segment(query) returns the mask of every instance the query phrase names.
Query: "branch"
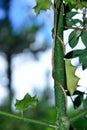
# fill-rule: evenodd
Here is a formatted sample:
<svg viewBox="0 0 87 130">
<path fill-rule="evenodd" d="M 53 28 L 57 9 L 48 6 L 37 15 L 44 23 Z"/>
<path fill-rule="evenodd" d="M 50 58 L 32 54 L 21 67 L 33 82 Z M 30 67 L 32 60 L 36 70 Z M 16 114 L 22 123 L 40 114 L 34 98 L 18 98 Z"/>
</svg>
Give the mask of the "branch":
<svg viewBox="0 0 87 130">
<path fill-rule="evenodd" d="M 69 26 L 64 26 L 65 29 L 73 29 L 83 31 L 83 32 L 87 32 L 87 30 L 85 28 L 81 28 Z"/>
<path fill-rule="evenodd" d="M 23 117 L 13 114 L 8 113 L 6 112 L 0 111 L 0 115 L 6 116 L 12 118 L 25 121 L 27 122 L 36 124 L 41 125 L 52 128 L 56 128 L 56 125 L 46 122 L 36 120 L 28 118 Z"/>
</svg>

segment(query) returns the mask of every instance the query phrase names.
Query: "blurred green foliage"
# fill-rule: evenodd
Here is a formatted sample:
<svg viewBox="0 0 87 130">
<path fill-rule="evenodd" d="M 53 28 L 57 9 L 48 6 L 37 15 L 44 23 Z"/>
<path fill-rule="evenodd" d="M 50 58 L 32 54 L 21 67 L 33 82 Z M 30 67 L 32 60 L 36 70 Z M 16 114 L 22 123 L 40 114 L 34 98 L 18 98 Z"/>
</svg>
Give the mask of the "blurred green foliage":
<svg viewBox="0 0 87 130">
<path fill-rule="evenodd" d="M 19 35 L 15 35 L 12 33 L 12 29 L 8 18 L 9 6 L 7 6 L 10 1 L 11 0 L 5 0 L 4 9 L 6 10 L 7 16 L 4 20 L 0 20 L 0 51 L 4 52 L 8 58 L 7 57 L 8 65 L 8 79 L 12 78 L 11 77 L 11 59 L 13 54 L 16 54 L 21 52 L 26 48 L 28 48 L 30 52 L 31 51 L 36 55 L 36 52 L 46 49 L 47 49 L 47 46 L 42 45 L 42 47 L 41 48 L 34 51 L 31 50 L 31 48 L 29 48 L 29 46 L 35 39 L 35 35 L 37 31 L 40 27 L 36 26 L 34 26 L 26 30 L 23 30 Z M 40 120 L 50 122 L 55 122 L 56 112 L 55 114 L 54 106 L 50 104 L 49 99 L 50 101 L 51 96 L 51 92 L 47 88 L 43 93 L 41 96 L 37 105 L 35 108 L 30 107 L 29 109 L 24 112 L 24 116 L 27 117 Z M 38 125 L 29 123 L 15 119 L 14 119 L 0 115 L 0 130 L 42 130 L 51 130 L 51 128 L 47 128 L 43 126 Z M 70 130 L 87 130 L 87 117 L 85 114 L 85 116 L 80 118 L 71 124 L 71 126 Z M 81 21 L 77 19 L 73 21 L 73 18 L 70 23 L 70 20 L 75 13 L 72 14 L 71 12 L 67 14 L 68 19 L 69 20 L 65 23 L 72 26 L 74 24 L 78 23 L 78 21 L 81 25 L 82 23 Z M 10 103 L 9 96 L 4 103 L 3 101 L 3 103 L 1 107 L 0 105 L 0 109 L 4 111 L 9 111 L 9 104 L 11 105 L 12 102 Z M 69 6 L 69 10 L 67 11 L 66 9 L 66 12 L 70 11 L 70 9 L 77 5 L 78 6 L 79 6 L 80 8 L 81 4 L 76 4 L 77 1 L 71 0 L 73 1 L 66 0 L 66 7 L 68 2 Z M 76 110 L 71 108 L 68 112 L 68 116 L 71 117 L 78 114 Z M 85 45 L 86 45 L 85 41 L 86 37 L 87 34 L 85 32 L 83 36 L 82 34 L 82 39 Z M 9 80 L 10 88 L 8 84 L 9 93 L 10 95 L 11 87 L 11 80 Z M 87 107 L 87 99 L 85 101 L 84 99 L 84 104 L 85 110 Z M 85 4 L 85 0 L 81 2 L 84 4 Z M 76 38 L 78 37 L 76 32 Z M 76 100 L 77 101 L 81 100 L 80 99 Z M 84 55 L 87 57 L 87 54 Z M 12 98 L 11 97 L 11 102 L 12 100 Z M 73 44 L 75 44 L 74 41 Z M 74 46 L 75 45 L 71 46 L 74 47 Z M 14 97 L 13 96 L 13 95 L 10 96 Z M 86 61 L 87 63 L 87 60 L 85 60 Z M 80 60 L 82 60 L 81 58 Z M 13 92 L 11 93 L 13 94 Z M 77 45 L 77 42 L 76 43 Z"/>
<path fill-rule="evenodd" d="M 87 115 L 86 115 L 84 116 L 83 116 L 79 118 L 75 121 L 71 123 L 71 127 L 73 127 L 73 128 L 69 130 L 87 130 Z M 68 110 L 68 117 L 71 118 L 72 116 L 72 118 L 76 116 L 76 114 L 77 116 L 80 110 L 77 110 L 72 107 L 71 106 Z"/>
<path fill-rule="evenodd" d="M 35 119 L 42 121 L 53 122 L 55 122 L 55 110 L 54 106 L 49 103 L 50 96 L 52 96 L 50 92 L 49 93 L 49 89 L 47 94 L 46 91 L 48 90 L 45 90 L 42 95 L 38 102 L 37 106 L 32 108 L 33 107 L 29 107 L 29 109 L 24 112 L 24 117 Z M 53 129 L 49 128 L 43 126 L 30 123 L 29 123 L 15 119 L 9 118 L 10 117 L 5 117 L 1 115 L 0 116 L 0 130 L 42 130 L 40 129 L 45 130 L 51 130 Z M 1 107 L 1 110 L 6 111 L 8 111 L 8 105 L 7 100 L 5 103 L 4 101 Z"/>
</svg>

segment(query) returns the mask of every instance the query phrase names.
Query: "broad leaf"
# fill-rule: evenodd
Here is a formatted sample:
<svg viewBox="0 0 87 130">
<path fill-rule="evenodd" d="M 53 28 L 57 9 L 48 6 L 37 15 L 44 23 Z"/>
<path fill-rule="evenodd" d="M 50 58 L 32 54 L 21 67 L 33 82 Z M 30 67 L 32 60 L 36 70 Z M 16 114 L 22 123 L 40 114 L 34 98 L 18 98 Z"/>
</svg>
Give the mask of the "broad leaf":
<svg viewBox="0 0 87 130">
<path fill-rule="evenodd" d="M 71 60 L 65 60 L 65 64 L 66 74 L 67 88 L 72 96 L 73 94 L 76 90 L 79 79 L 75 74 L 76 68 L 77 67 L 73 66 L 72 67 Z"/>
<path fill-rule="evenodd" d="M 41 10 L 45 10 L 50 9 L 50 1 L 48 0 L 36 0 L 36 7 L 35 5 L 34 9 L 37 15 L 39 14 Z"/>
<path fill-rule="evenodd" d="M 81 33 L 81 31 L 75 30 L 71 32 L 68 39 L 69 44 L 71 48 L 73 48 L 77 45 L 79 38 L 79 37 Z"/>
<path fill-rule="evenodd" d="M 84 45 L 87 47 L 87 32 L 82 32 L 81 38 Z"/>
<path fill-rule="evenodd" d="M 16 99 L 16 101 L 15 105 L 16 109 L 22 111 L 26 109 L 30 106 L 36 106 L 37 104 L 37 97 L 36 96 L 32 97 L 27 93 L 22 100 L 20 100 Z"/>
</svg>

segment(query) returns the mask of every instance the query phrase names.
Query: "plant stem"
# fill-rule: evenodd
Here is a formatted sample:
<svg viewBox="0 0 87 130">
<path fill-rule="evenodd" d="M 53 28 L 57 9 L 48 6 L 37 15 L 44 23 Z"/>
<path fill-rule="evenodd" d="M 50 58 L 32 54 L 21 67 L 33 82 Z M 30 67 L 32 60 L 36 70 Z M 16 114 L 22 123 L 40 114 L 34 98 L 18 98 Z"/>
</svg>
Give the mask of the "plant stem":
<svg viewBox="0 0 87 130">
<path fill-rule="evenodd" d="M 63 39 L 63 0 L 55 0 L 54 3 L 55 7 L 54 14 L 54 47 L 53 62 L 53 75 L 54 81 L 55 97 L 56 113 L 56 123 L 58 127 L 54 130 L 68 130 L 69 126 L 69 123 L 67 119 L 66 112 L 66 95 L 64 89 L 66 85 L 65 72 L 64 54 L 63 49 L 64 49 L 62 44 L 60 40 L 61 39 Z M 60 39 L 58 39 L 59 36 Z M 58 34 L 58 37 L 57 36 Z"/>
<path fill-rule="evenodd" d="M 12 118 L 19 119 L 17 120 L 22 120 L 27 122 L 36 124 L 46 126 L 44 127 L 56 128 L 56 125 L 46 122 L 41 121 L 28 118 L 23 117 L 13 114 L 8 113 L 6 112 L 0 111 L 0 115 L 6 116 Z"/>
</svg>

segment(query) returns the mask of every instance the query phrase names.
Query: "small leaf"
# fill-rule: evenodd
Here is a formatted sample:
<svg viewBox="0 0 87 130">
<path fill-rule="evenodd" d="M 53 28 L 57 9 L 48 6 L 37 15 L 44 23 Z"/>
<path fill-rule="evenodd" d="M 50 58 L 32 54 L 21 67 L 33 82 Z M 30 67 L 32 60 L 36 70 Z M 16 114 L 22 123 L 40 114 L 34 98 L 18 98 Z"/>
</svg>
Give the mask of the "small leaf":
<svg viewBox="0 0 87 130">
<path fill-rule="evenodd" d="M 73 67 L 70 60 L 65 60 L 65 64 L 66 74 L 67 85 L 67 89 L 68 89 L 71 95 L 73 95 L 73 94 L 76 90 L 79 79 L 75 74 L 76 68 L 74 65 Z"/>
<path fill-rule="evenodd" d="M 77 23 L 81 23 L 79 24 L 83 25 L 83 22 L 81 20 L 77 19 L 73 19 L 74 23 L 74 25 Z M 79 29 L 78 31 L 80 31 Z"/>
<path fill-rule="evenodd" d="M 77 30 L 75 30 L 71 32 L 68 39 L 69 44 L 71 48 L 73 48 L 77 45 L 79 38 L 77 34 Z"/>
<path fill-rule="evenodd" d="M 74 25 L 75 27 L 75 24 L 80 23 L 82 26 L 82 21 L 78 19 L 66 19 L 66 25 L 69 26 L 73 26 Z"/>
<path fill-rule="evenodd" d="M 83 96 L 84 94 L 85 93 L 78 90 L 77 90 L 72 94 L 74 95 L 78 95 Z M 71 96 L 68 90 L 67 93 L 66 91 L 67 96 Z"/>
<path fill-rule="evenodd" d="M 65 55 L 65 58 L 69 59 L 72 58 L 79 57 L 79 61 L 82 65 L 83 69 L 86 69 L 87 67 L 87 48 L 80 50 L 75 50 L 70 52 Z"/>
<path fill-rule="evenodd" d="M 36 96 L 32 97 L 27 93 L 22 100 L 20 100 L 16 99 L 16 101 L 15 105 L 16 109 L 22 111 L 26 109 L 30 106 L 36 106 L 37 102 L 37 100 Z"/>
<path fill-rule="evenodd" d="M 69 18 L 70 19 L 77 14 L 79 13 L 77 12 L 74 11 L 66 13 L 66 18 Z"/>
<path fill-rule="evenodd" d="M 81 38 L 84 45 L 87 47 L 87 32 L 82 32 Z"/>
<path fill-rule="evenodd" d="M 68 59 L 72 58 L 79 57 L 79 56 L 84 54 L 87 55 L 87 48 L 85 49 L 80 49 L 72 51 L 71 51 L 65 55 L 65 58 L 69 58 Z"/>
<path fill-rule="evenodd" d="M 85 93 L 78 90 L 77 89 L 74 93 L 74 95 L 79 95 L 83 97 L 84 94 Z"/>
<path fill-rule="evenodd" d="M 73 103 L 74 103 L 74 108 L 78 108 L 81 104 L 83 100 L 83 93 L 79 93 L 79 94 L 75 99 Z"/>
<path fill-rule="evenodd" d="M 37 15 L 39 14 L 41 10 L 45 10 L 50 9 L 50 1 L 48 0 L 36 0 L 36 6 L 34 6 L 34 9 Z"/>
<path fill-rule="evenodd" d="M 64 57 L 65 58 L 69 59 L 73 58 L 73 51 L 71 51 L 67 53 Z"/>
</svg>

